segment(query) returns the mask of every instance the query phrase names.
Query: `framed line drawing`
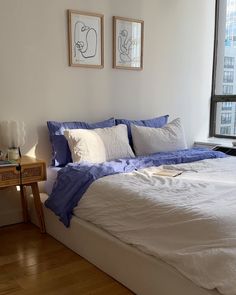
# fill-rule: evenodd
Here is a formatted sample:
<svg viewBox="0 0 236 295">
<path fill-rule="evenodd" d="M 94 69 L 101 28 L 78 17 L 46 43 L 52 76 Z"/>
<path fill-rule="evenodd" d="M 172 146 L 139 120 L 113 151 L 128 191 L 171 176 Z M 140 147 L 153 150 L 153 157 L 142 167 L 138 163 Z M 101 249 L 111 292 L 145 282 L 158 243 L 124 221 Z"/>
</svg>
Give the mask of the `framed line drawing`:
<svg viewBox="0 0 236 295">
<path fill-rule="evenodd" d="M 69 65 L 75 67 L 82 67 L 103 68 L 104 64 L 104 16 L 100 14 L 68 10 L 68 29 L 69 61 Z"/>
<path fill-rule="evenodd" d="M 113 16 L 113 68 L 121 69 L 138 70 L 143 70 L 143 50 L 144 28 L 144 21 L 140 20 L 121 17 Z"/>
</svg>

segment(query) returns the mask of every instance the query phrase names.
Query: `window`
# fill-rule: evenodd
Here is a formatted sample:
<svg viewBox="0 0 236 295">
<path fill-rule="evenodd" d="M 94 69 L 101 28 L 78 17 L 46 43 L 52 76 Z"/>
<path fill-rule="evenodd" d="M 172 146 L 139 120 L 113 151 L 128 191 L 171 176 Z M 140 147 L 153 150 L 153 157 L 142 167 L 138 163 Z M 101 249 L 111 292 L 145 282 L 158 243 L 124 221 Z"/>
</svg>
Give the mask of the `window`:
<svg viewBox="0 0 236 295">
<path fill-rule="evenodd" d="M 220 131 L 222 135 L 230 135 L 231 133 L 231 127 L 229 126 L 225 127 L 221 127 Z"/>
<path fill-rule="evenodd" d="M 231 111 L 232 109 L 232 102 L 223 102 L 222 105 L 222 111 Z"/>
<path fill-rule="evenodd" d="M 236 102 L 216 102 L 216 113 L 215 118 L 216 116 L 215 127 L 215 132 L 214 136 L 224 137 L 228 137 L 235 136 L 236 134 Z M 223 127 L 227 127 L 224 125 L 229 125 L 230 133 L 228 133 L 229 131 L 225 132 L 225 128 L 220 128 Z"/>
<path fill-rule="evenodd" d="M 223 94 L 233 94 L 233 85 L 223 85 Z"/>
<path fill-rule="evenodd" d="M 231 120 L 232 118 L 231 113 L 221 113 L 221 122 L 222 126 L 224 124 L 231 124 Z"/>
<path fill-rule="evenodd" d="M 223 78 L 223 82 L 229 83 L 233 83 L 234 79 L 234 72 L 232 71 L 224 71 Z"/>
<path fill-rule="evenodd" d="M 224 59 L 224 68 L 226 68 L 233 69 L 234 67 L 234 57 L 225 56 Z"/>
<path fill-rule="evenodd" d="M 216 10 L 215 33 L 215 41 L 213 75 L 212 91 L 211 110 L 210 135 L 212 136 L 236 138 L 236 71 L 235 67 L 236 51 L 236 0 L 216 0 Z"/>
</svg>

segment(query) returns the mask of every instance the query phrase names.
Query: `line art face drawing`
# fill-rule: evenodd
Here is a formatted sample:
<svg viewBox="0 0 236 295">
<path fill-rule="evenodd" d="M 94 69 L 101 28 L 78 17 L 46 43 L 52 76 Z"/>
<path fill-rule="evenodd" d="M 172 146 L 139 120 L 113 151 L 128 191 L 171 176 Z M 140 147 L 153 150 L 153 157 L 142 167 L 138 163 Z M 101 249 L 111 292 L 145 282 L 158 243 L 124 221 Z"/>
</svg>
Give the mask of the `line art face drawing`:
<svg viewBox="0 0 236 295">
<path fill-rule="evenodd" d="M 131 37 L 128 38 L 128 31 L 125 29 L 124 29 L 120 31 L 118 38 L 118 46 L 120 62 L 122 63 L 131 62 L 132 60 L 131 55 L 131 51 L 133 43 Z"/>
<path fill-rule="evenodd" d="M 102 14 L 82 12 L 73 10 L 68 10 L 68 30 L 69 66 L 77 67 L 81 67 L 98 68 L 100 69 L 104 67 L 104 17 Z"/>
<path fill-rule="evenodd" d="M 80 53 L 83 58 L 88 59 L 93 58 L 96 56 L 97 52 L 98 40 L 97 33 L 96 29 L 86 25 L 85 23 L 81 21 L 77 21 L 74 26 L 74 58 L 76 58 Z"/>
<path fill-rule="evenodd" d="M 114 16 L 113 19 L 113 68 L 121 69 L 138 70 L 142 70 L 143 66 L 143 32 L 144 22 L 141 20 L 131 19 L 122 17 Z"/>
</svg>

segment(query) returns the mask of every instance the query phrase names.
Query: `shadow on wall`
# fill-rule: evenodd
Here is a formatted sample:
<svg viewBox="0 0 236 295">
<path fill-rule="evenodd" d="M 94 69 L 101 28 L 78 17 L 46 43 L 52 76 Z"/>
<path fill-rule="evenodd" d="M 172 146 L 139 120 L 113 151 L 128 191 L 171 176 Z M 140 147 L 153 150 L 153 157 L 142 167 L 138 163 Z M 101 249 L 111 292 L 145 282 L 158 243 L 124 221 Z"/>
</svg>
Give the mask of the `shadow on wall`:
<svg viewBox="0 0 236 295">
<path fill-rule="evenodd" d="M 25 147 L 25 154 L 29 155 L 27 156 L 35 157 L 42 160 L 46 161 L 46 162 L 49 166 L 51 162 L 51 157 L 52 151 L 50 142 L 49 137 L 48 131 L 46 126 L 39 126 L 37 127 L 36 128 L 36 133 L 37 141 L 30 145 Z"/>
<path fill-rule="evenodd" d="M 46 126 L 40 126 L 38 127 L 37 128 L 38 142 L 36 145 L 35 150 L 35 154 L 36 158 L 45 160 L 49 165 L 51 163 L 51 159 L 52 151 L 50 142 L 49 137 L 48 130 Z"/>
</svg>

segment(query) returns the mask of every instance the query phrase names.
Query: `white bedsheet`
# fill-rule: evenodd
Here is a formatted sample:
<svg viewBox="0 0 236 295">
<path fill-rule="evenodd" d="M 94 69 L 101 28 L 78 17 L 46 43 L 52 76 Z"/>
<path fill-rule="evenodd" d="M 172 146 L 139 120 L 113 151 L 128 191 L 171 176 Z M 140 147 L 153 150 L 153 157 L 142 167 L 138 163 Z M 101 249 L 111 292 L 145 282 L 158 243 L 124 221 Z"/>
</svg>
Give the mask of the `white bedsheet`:
<svg viewBox="0 0 236 295">
<path fill-rule="evenodd" d="M 57 175 L 58 171 L 62 168 L 58 167 L 54 167 L 50 166 L 51 167 L 47 167 L 47 179 L 44 184 L 44 189 L 48 195 L 50 195 L 52 191 L 53 187 L 54 184 L 57 178 Z"/>
<path fill-rule="evenodd" d="M 173 169 L 186 170 L 180 177 L 162 177 L 153 175 L 154 167 L 127 174 L 120 174 L 102 178 L 92 184 L 74 211 L 75 215 L 104 229 L 124 242 L 134 245 L 143 251 L 162 259 L 176 268 L 183 274 L 197 284 L 208 289 L 217 288 L 220 293 L 227 295 L 236 295 L 236 158 L 206 160 L 189 164 L 173 165 Z"/>
</svg>

